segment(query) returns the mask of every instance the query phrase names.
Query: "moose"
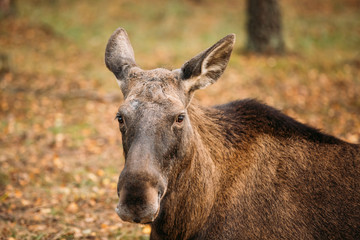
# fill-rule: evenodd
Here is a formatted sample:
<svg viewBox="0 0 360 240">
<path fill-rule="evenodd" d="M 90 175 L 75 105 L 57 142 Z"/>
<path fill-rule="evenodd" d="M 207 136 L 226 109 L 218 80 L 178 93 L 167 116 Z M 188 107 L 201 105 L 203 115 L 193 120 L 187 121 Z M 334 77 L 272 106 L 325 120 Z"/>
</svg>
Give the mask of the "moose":
<svg viewBox="0 0 360 240">
<path fill-rule="evenodd" d="M 125 165 L 119 177 L 117 191 L 119 199 L 116 212 L 123 221 L 152 225 L 150 239 L 356 239 L 360 239 L 360 145 L 348 143 L 301 123 L 273 108 L 252 99 L 240 100 L 212 107 L 202 107 L 193 98 L 194 92 L 216 82 L 227 66 L 235 41 L 235 34 L 230 34 L 188 61 L 180 69 L 172 70 L 163 69 L 143 70 L 137 66 L 129 38 L 124 28 L 118 28 L 111 36 L 106 46 L 105 61 L 107 67 L 114 74 L 125 98 L 116 115 L 122 136 Z"/>
</svg>

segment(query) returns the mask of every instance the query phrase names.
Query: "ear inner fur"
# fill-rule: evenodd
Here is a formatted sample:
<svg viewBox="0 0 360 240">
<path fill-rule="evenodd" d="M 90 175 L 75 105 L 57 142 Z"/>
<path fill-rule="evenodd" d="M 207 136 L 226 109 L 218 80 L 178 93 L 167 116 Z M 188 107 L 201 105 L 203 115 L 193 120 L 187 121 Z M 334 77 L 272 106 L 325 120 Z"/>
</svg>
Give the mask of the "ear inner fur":
<svg viewBox="0 0 360 240">
<path fill-rule="evenodd" d="M 228 63 L 233 47 L 235 40 L 235 34 L 230 34 L 219 41 L 211 47 L 203 52 L 199 54 L 184 64 L 182 68 L 181 68 L 184 90 L 190 93 L 198 89 L 202 89 L 215 82 L 221 75 L 224 71 Z"/>
</svg>

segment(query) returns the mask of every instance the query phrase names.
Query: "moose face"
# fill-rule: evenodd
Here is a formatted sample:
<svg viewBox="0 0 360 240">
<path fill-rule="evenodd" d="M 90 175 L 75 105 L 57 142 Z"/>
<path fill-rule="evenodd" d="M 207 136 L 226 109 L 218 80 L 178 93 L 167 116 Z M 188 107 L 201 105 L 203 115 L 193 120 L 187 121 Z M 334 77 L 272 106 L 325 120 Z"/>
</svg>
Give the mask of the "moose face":
<svg viewBox="0 0 360 240">
<path fill-rule="evenodd" d="M 187 117 L 184 94 L 176 89 L 177 81 L 177 74 L 163 69 L 149 71 L 140 71 L 130 74 L 129 81 L 133 83 L 131 89 L 116 116 L 119 122 L 119 127 L 122 134 L 123 146 L 125 157 L 125 166 L 120 176 L 118 186 L 118 192 L 120 199 L 117 212 L 122 219 L 126 221 L 145 223 L 152 222 L 158 214 L 161 199 L 164 195 L 167 187 L 167 180 L 175 159 L 180 158 L 186 144 L 184 143 L 191 133 L 191 127 Z"/>
<path fill-rule="evenodd" d="M 176 171 L 191 152 L 191 144 L 193 140 L 193 132 L 187 110 L 189 104 L 194 91 L 214 83 L 220 76 L 227 66 L 234 42 L 234 35 L 227 36 L 208 49 L 184 64 L 181 69 L 171 71 L 164 69 L 157 69 L 146 71 L 142 70 L 136 66 L 133 50 L 125 30 L 118 28 L 110 38 L 106 49 L 105 58 L 106 65 L 115 75 L 124 96 L 124 102 L 120 107 L 116 116 L 122 136 L 125 159 L 125 166 L 119 177 L 118 188 L 119 203 L 116 211 L 122 220 L 137 223 L 150 223 L 159 215 L 161 201 L 167 190 L 169 181 L 176 179 Z"/>
</svg>

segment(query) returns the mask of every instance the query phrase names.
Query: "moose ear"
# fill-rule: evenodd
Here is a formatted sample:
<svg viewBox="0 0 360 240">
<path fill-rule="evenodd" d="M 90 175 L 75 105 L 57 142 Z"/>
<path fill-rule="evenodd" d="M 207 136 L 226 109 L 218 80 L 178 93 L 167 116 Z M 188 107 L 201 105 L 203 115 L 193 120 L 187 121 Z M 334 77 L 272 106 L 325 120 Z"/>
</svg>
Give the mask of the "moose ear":
<svg viewBox="0 0 360 240">
<path fill-rule="evenodd" d="M 126 82 L 130 69 L 136 66 L 136 64 L 134 56 L 134 52 L 127 34 L 123 28 L 118 28 L 111 36 L 108 41 L 106 48 L 105 55 L 105 62 L 108 69 L 113 72 L 117 79 L 117 81 L 121 89 L 123 89 L 124 82 Z"/>
<path fill-rule="evenodd" d="M 221 76 L 225 69 L 229 61 L 230 57 L 235 41 L 235 34 L 230 34 L 220 40 L 215 44 L 211 47 L 199 54 L 187 62 L 183 65 L 180 71 L 180 77 L 185 90 L 190 94 L 194 91 L 198 89 L 204 88 L 213 83 Z"/>
</svg>

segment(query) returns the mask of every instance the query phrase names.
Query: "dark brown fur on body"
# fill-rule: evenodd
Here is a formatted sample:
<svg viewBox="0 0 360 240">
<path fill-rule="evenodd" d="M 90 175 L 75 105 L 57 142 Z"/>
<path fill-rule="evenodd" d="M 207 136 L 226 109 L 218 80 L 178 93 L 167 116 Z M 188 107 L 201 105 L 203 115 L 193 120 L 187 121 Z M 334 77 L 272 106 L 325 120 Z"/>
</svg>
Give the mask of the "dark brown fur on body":
<svg viewBox="0 0 360 240">
<path fill-rule="evenodd" d="M 117 116 L 122 134 L 125 159 L 125 166 L 119 178 L 118 188 L 119 202 L 116 212 L 123 220 L 138 223 L 150 223 L 152 228 L 151 239 L 360 239 L 360 145 L 350 144 L 298 122 L 275 109 L 253 100 L 243 100 L 208 108 L 199 106 L 192 98 L 194 91 L 214 83 L 226 68 L 234 42 L 234 35 L 229 35 L 183 65 L 181 69 L 171 71 L 164 69 L 144 71 L 136 66 L 132 47 L 125 31 L 120 28 L 110 37 L 106 52 L 106 65 L 116 76 L 125 98 Z"/>
<path fill-rule="evenodd" d="M 205 159 L 196 154 L 192 160 L 204 174 L 199 173 L 192 177 L 193 169 L 189 169 L 184 175 L 185 180 L 174 183 L 173 194 L 177 195 L 163 203 L 162 215 L 152 224 L 152 239 L 330 239 L 357 239 L 360 235 L 360 202 L 359 182 L 360 152 L 359 145 L 349 144 L 300 123 L 272 108 L 252 100 L 245 100 L 211 108 L 204 108 L 196 106 L 189 106 L 193 110 L 189 114 L 194 127 L 199 132 L 197 143 L 202 147 L 201 151 L 208 151 L 211 159 Z M 203 186 L 204 182 L 211 182 L 211 187 L 206 191 Z M 190 216 L 189 209 L 196 216 Z M 168 228 L 170 232 L 163 231 Z"/>
</svg>

